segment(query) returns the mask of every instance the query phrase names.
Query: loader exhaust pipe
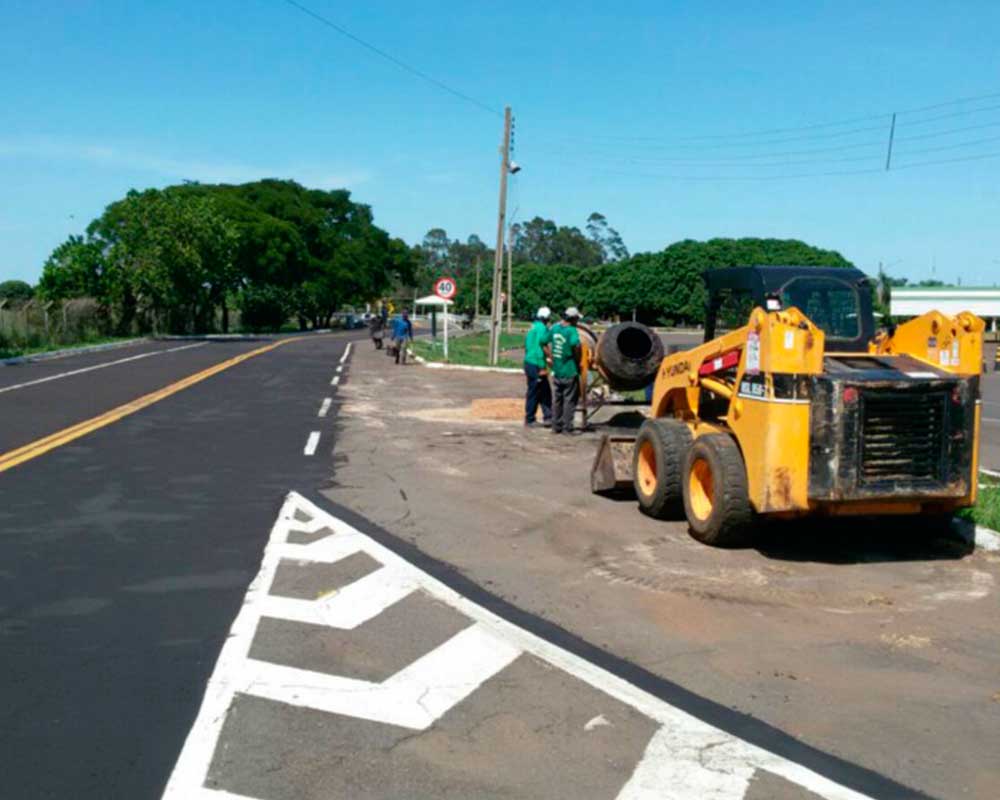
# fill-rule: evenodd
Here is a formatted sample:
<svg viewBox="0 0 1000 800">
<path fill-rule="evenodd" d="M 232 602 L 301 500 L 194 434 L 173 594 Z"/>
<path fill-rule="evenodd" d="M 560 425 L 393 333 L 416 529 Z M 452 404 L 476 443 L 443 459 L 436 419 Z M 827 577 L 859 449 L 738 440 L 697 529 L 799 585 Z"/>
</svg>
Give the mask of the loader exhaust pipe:
<svg viewBox="0 0 1000 800">
<path fill-rule="evenodd" d="M 664 348 L 660 337 L 646 326 L 636 322 L 625 322 L 610 327 L 598 339 L 595 354 L 595 365 L 610 387 L 617 390 L 632 390 L 644 388 L 653 380 L 664 356 Z"/>
</svg>

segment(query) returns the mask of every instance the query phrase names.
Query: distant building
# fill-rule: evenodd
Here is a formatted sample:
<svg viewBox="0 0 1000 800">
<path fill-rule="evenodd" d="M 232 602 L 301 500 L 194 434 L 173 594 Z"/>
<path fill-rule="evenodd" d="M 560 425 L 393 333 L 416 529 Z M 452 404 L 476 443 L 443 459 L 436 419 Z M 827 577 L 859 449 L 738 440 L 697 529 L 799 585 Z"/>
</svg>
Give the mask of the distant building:
<svg viewBox="0 0 1000 800">
<path fill-rule="evenodd" d="M 913 288 L 909 287 L 893 287 L 890 296 L 890 312 L 893 317 L 910 317 L 917 316 L 932 310 L 937 310 L 951 317 L 963 311 L 968 311 L 986 320 L 992 330 L 997 331 L 997 321 L 1000 316 L 1000 288 L 944 287 Z"/>
</svg>

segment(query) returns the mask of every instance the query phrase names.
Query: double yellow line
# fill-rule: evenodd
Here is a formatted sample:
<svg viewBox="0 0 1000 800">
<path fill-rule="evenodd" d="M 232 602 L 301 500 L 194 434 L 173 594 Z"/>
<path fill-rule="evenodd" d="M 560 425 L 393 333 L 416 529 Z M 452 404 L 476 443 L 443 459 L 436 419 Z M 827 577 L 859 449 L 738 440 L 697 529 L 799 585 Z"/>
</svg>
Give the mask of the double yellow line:
<svg viewBox="0 0 1000 800">
<path fill-rule="evenodd" d="M 231 358 L 155 391 L 112 409 L 100 415 L 76 424 L 20 447 L 0 455 L 0 473 L 5 471 L 106 426 L 244 361 L 304 337 L 294 337 L 281 340 Z"/>
</svg>

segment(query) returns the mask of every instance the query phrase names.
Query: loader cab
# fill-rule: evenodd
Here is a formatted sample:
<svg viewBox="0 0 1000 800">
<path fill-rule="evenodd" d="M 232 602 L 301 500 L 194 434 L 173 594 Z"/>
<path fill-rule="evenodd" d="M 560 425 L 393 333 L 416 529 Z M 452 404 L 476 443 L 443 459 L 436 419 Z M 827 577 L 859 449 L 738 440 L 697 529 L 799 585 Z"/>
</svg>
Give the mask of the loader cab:
<svg viewBox="0 0 1000 800">
<path fill-rule="evenodd" d="M 704 342 L 715 339 L 718 327 L 737 327 L 745 325 L 753 308 L 758 306 L 772 312 L 795 306 L 824 332 L 830 350 L 841 352 L 867 352 L 868 344 L 875 335 L 874 319 L 869 279 L 858 269 L 803 266 L 754 266 L 712 269 L 702 273 L 707 292 Z"/>
</svg>

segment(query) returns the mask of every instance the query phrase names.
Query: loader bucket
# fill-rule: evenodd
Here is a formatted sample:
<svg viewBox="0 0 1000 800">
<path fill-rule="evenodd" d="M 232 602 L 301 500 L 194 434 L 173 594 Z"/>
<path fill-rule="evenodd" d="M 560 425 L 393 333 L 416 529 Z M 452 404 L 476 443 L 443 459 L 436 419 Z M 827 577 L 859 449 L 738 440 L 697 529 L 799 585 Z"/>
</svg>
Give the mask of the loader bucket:
<svg viewBox="0 0 1000 800">
<path fill-rule="evenodd" d="M 633 491 L 633 453 L 635 441 L 635 436 L 604 434 L 601 439 L 591 470 L 591 488 L 593 493 L 629 493 Z"/>
</svg>

